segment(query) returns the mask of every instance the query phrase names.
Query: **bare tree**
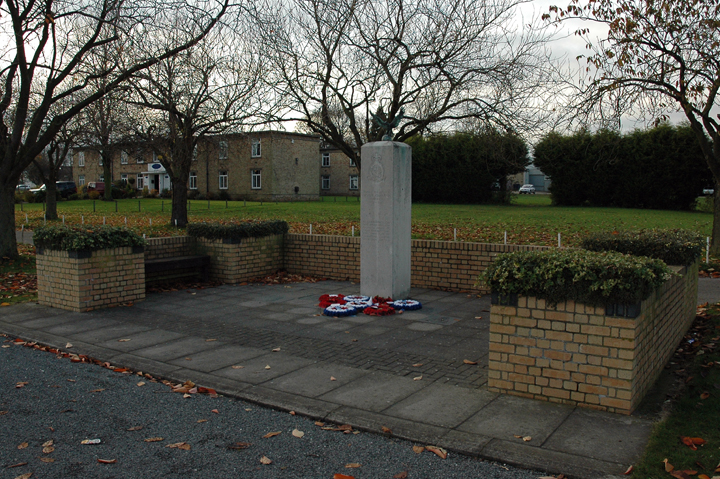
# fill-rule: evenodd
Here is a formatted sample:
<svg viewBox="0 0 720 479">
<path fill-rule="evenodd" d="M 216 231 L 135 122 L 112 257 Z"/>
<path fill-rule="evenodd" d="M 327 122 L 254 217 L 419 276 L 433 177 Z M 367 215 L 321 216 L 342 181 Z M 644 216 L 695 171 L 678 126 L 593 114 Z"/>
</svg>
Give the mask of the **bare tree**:
<svg viewBox="0 0 720 479">
<path fill-rule="evenodd" d="M 555 83 L 545 47 L 548 37 L 538 25 L 520 25 L 517 8 L 524 0 L 290 0 L 285 4 L 262 7 L 262 11 L 278 12 L 261 17 L 258 23 L 274 74 L 266 78 L 288 102 L 288 119 L 299 121 L 360 164 L 358 146 L 367 141 L 377 141 L 387 132 L 373 124 L 373 114 L 385 122 L 391 122 L 404 110 L 404 116 L 392 139 L 402 141 L 429 128 L 464 118 L 484 118 L 488 124 L 520 131 L 539 122 L 548 110 L 541 108 L 540 98 Z M 339 121 L 337 111 L 344 113 Z"/>
<path fill-rule="evenodd" d="M 53 139 L 65 123 L 80 113 L 83 109 L 119 87 L 131 76 L 194 45 L 209 32 L 229 7 L 229 0 L 46 0 L 42 3 L 31 0 L 4 0 L 0 5 L 0 35 L 7 41 L 0 49 L 0 216 L 0 257 L 16 257 L 14 190 L 23 171 Z M 147 51 L 132 62 L 122 62 L 124 54 L 120 46 L 132 45 L 140 39 L 159 34 L 171 27 L 175 28 L 176 43 Z M 115 61 L 102 71 L 89 71 L 83 62 L 90 53 L 117 44 Z M 184 14 L 187 20 L 180 25 L 171 24 L 168 20 Z M 54 112 L 53 107 L 68 99 L 72 100 L 68 106 Z M 95 79 L 105 78 L 104 87 L 98 88 Z"/>
<path fill-rule="evenodd" d="M 136 133 L 141 141 L 154 150 L 172 182 L 172 203 L 171 224 L 184 228 L 188 222 L 187 209 L 187 188 L 193 157 L 199 142 L 205 137 L 230 131 L 237 132 L 268 121 L 275 107 L 271 97 L 263 94 L 260 88 L 260 78 L 264 73 L 264 65 L 244 34 L 239 23 L 230 28 L 218 28 L 193 48 L 167 59 L 135 75 L 132 81 L 133 91 L 130 101 L 137 109 Z"/>
<path fill-rule="evenodd" d="M 545 18 L 558 23 L 571 19 L 591 21 L 576 32 L 591 50 L 587 58 L 587 77 L 577 110 L 581 121 L 619 124 L 622 115 L 630 115 L 647 121 L 656 122 L 667 118 L 668 113 L 679 110 L 685 115 L 698 141 L 715 180 L 714 214 L 712 249 L 714 254 L 720 253 L 720 123 L 716 114 L 719 103 L 718 92 L 720 85 L 720 58 L 717 53 L 720 42 L 720 11 L 717 1 L 706 2 L 699 0 L 682 1 L 662 0 L 598 0 L 588 1 L 572 0 L 566 10 L 553 6 Z M 596 40 L 589 25 L 599 26 L 607 32 L 607 38 Z"/>
</svg>

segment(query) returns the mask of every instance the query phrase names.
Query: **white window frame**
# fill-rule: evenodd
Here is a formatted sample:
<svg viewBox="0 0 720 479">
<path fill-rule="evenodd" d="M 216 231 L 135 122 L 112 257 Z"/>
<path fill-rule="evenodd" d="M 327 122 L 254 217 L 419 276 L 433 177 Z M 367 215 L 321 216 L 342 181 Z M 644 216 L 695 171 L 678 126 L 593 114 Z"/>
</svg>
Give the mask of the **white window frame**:
<svg viewBox="0 0 720 479">
<path fill-rule="evenodd" d="M 261 189 L 262 184 L 261 181 L 261 170 L 259 169 L 255 169 L 251 170 L 251 189 Z"/>
<path fill-rule="evenodd" d="M 141 153 L 143 152 L 138 152 L 136 158 L 136 163 L 139 164 L 143 164 L 145 163 L 143 154 Z"/>
<path fill-rule="evenodd" d="M 228 188 L 228 171 L 226 170 L 220 170 L 219 173 L 219 189 L 222 190 L 227 190 Z"/>
<path fill-rule="evenodd" d="M 322 153 L 321 166 L 324 167 L 330 167 L 330 154 L 328 153 Z"/>
<path fill-rule="evenodd" d="M 85 165 L 85 153 L 84 151 L 80 151 L 79 153 L 78 151 L 78 166 L 80 167 L 84 167 Z"/>
<path fill-rule="evenodd" d="M 349 189 L 352 190 L 358 190 L 359 188 L 359 180 L 358 175 L 349 175 Z"/>
<path fill-rule="evenodd" d="M 349 166 L 354 167 L 356 167 L 357 166 L 353 158 L 350 158 L 349 161 Z"/>
<path fill-rule="evenodd" d="M 195 172 L 190 172 L 188 184 L 188 189 L 195 190 L 197 189 L 197 173 Z"/>
<path fill-rule="evenodd" d="M 123 184 L 127 184 L 128 180 L 128 174 L 121 174 L 121 176 L 120 178 L 123 183 Z"/>
<path fill-rule="evenodd" d="M 223 160 L 228 159 L 228 142 L 224 140 L 222 140 L 218 142 L 218 159 Z"/>
<path fill-rule="evenodd" d="M 99 159 L 99 166 L 104 166 L 104 163 L 102 154 L 100 154 L 98 155 Z"/>
<path fill-rule="evenodd" d="M 330 175 L 321 175 L 321 189 L 324 190 L 329 190 L 330 188 Z"/>
<path fill-rule="evenodd" d="M 104 174 L 99 174 L 98 180 L 97 181 L 99 182 L 103 182 L 104 184 Z"/>
<path fill-rule="evenodd" d="M 120 163 L 125 165 L 128 164 L 128 155 L 127 151 L 123 150 L 121 150 L 120 159 Z"/>
<path fill-rule="evenodd" d="M 196 144 L 193 148 L 192 159 L 192 161 L 197 161 L 198 157 L 198 148 Z"/>
<path fill-rule="evenodd" d="M 251 142 L 251 157 L 253 158 L 257 158 L 261 157 L 261 144 L 260 139 L 253 139 Z"/>
<path fill-rule="evenodd" d="M 78 184 L 79 186 L 83 186 L 85 183 L 85 175 L 79 175 L 78 178 Z"/>
<path fill-rule="evenodd" d="M 137 174 L 136 181 L 136 185 L 137 189 L 142 190 L 144 187 L 144 176 L 141 174 Z"/>
</svg>

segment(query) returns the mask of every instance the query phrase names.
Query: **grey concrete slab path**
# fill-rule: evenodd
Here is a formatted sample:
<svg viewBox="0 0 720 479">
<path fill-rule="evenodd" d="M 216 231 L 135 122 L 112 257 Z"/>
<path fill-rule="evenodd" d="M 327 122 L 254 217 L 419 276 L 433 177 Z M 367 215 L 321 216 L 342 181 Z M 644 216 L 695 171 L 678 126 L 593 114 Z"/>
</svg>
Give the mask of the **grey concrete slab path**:
<svg viewBox="0 0 720 479">
<path fill-rule="evenodd" d="M 340 318 L 322 317 L 317 298 L 324 293 L 359 294 L 358 284 L 328 281 L 285 285 L 224 286 L 208 289 L 149 294 L 146 300 L 133 305 L 85 313 L 74 313 L 28 303 L 0 309 L 0 332 L 64 349 L 67 343 L 72 343 L 71 351 L 177 381 L 189 380 L 232 396 L 323 420 L 381 433 L 385 426 L 397 437 L 516 465 L 580 478 L 619 477 L 642 454 L 653 423 L 645 417 L 624 416 L 501 395 L 487 391 L 487 357 L 490 301 L 488 297 L 413 288 L 412 297 L 423 302 L 423 309 L 387 317 L 355 316 Z"/>
</svg>

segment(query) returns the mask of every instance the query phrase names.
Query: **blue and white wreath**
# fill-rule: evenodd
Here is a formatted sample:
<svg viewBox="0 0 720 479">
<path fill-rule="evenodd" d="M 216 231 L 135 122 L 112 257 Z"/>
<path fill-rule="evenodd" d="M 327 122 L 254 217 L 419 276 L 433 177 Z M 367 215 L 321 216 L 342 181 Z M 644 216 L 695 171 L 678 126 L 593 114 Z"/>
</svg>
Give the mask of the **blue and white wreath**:
<svg viewBox="0 0 720 479">
<path fill-rule="evenodd" d="M 367 296 L 357 295 L 348 295 L 350 296 L 345 296 L 343 299 L 347 302 L 358 302 L 362 303 L 367 304 L 371 303 L 371 297 Z"/>
<path fill-rule="evenodd" d="M 368 300 L 367 302 L 363 301 L 350 301 L 346 303 L 346 306 L 352 307 L 354 308 L 356 312 L 361 312 L 366 308 L 373 305 L 372 301 Z"/>
<path fill-rule="evenodd" d="M 408 311 L 417 310 L 422 308 L 421 302 L 414 300 L 397 300 L 388 303 L 393 309 L 398 310 L 404 310 Z"/>
<path fill-rule="evenodd" d="M 352 315 L 357 312 L 355 308 L 346 304 L 344 305 L 337 304 L 333 304 L 324 309 L 324 314 L 327 316 L 342 317 Z"/>
</svg>

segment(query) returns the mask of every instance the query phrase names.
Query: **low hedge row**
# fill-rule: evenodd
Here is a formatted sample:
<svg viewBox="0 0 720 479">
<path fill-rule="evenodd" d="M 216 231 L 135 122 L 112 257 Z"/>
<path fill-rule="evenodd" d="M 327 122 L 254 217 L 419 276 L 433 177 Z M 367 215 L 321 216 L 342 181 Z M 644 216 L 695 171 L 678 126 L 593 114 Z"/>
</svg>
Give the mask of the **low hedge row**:
<svg viewBox="0 0 720 479">
<path fill-rule="evenodd" d="M 702 255 L 703 247 L 703 239 L 701 235 L 687 230 L 651 229 L 653 230 L 623 231 L 605 231 L 592 234 L 582 240 L 581 248 L 592 251 L 612 251 L 639 256 L 644 256 L 659 259 L 670 265 L 690 265 Z"/>
<path fill-rule="evenodd" d="M 42 226 L 35 229 L 33 233 L 33 242 L 36 247 L 56 250 L 71 251 L 92 251 L 109 248 L 126 247 L 136 247 L 145 245 L 145 240 L 137 234 L 124 227 L 100 226 L 88 228 L 74 228 L 66 226 Z"/>
<path fill-rule="evenodd" d="M 596 252 L 584 250 L 561 249 L 537 252 L 518 252 L 499 255 L 492 265 L 486 269 L 480 277 L 480 281 L 490 287 L 493 291 L 503 295 L 512 294 L 542 298 L 553 304 L 569 300 L 592 305 L 602 305 L 615 303 L 634 304 L 645 299 L 659 286 L 670 277 L 671 272 L 663 261 L 654 258 L 632 256 L 616 252 Z"/>
<path fill-rule="evenodd" d="M 287 233 L 289 229 L 287 222 L 279 220 L 275 221 L 257 222 L 246 222 L 235 224 L 195 223 L 188 224 L 186 231 L 189 236 L 210 239 L 220 239 L 239 240 L 245 238 L 256 238 Z"/>
</svg>

